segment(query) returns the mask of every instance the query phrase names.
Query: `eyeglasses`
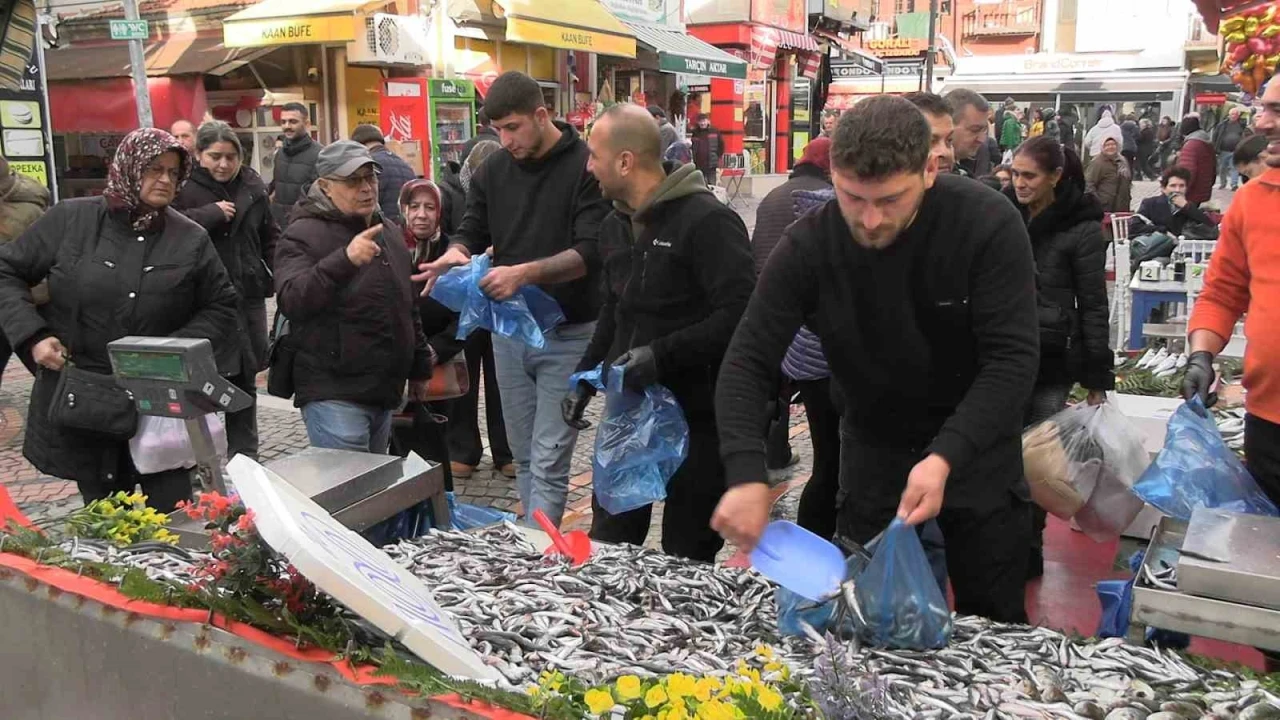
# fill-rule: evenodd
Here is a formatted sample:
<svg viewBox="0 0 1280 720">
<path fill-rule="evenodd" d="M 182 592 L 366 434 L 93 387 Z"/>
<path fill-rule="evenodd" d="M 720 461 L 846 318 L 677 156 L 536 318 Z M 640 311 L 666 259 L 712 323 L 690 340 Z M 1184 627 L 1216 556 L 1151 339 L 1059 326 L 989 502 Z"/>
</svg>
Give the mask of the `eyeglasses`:
<svg viewBox="0 0 1280 720">
<path fill-rule="evenodd" d="M 346 178 L 329 178 L 333 181 L 341 184 L 346 187 L 354 189 L 358 189 L 364 186 L 373 187 L 377 186 L 377 173 L 351 176 Z"/>
<path fill-rule="evenodd" d="M 180 178 L 180 169 L 177 168 L 171 169 L 158 165 L 154 165 L 146 168 L 143 174 L 144 178 L 152 180 L 157 180 L 166 175 L 171 182 L 177 183 Z"/>
</svg>

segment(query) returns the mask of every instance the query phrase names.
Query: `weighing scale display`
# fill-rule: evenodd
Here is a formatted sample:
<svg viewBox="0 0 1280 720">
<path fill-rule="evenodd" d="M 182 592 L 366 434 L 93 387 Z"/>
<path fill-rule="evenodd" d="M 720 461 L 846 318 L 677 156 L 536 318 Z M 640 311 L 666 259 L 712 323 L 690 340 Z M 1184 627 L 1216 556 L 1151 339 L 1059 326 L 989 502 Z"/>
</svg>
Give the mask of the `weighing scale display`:
<svg viewBox="0 0 1280 720">
<path fill-rule="evenodd" d="M 190 380 L 185 366 L 183 353 L 122 351 L 114 351 L 112 355 L 115 362 L 115 371 L 118 376 L 124 378 L 186 383 Z"/>
</svg>

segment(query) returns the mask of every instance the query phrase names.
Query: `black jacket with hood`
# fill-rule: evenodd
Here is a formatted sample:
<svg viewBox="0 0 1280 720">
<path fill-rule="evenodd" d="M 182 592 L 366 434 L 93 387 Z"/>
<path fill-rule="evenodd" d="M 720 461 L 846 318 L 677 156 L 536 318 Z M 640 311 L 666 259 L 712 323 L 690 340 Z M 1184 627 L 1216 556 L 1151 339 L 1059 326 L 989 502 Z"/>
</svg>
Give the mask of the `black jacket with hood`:
<svg viewBox="0 0 1280 720">
<path fill-rule="evenodd" d="M 703 175 L 692 165 L 666 164 L 668 176 L 647 206 L 634 210 L 619 202 L 600 226 L 600 251 L 604 261 L 604 301 L 595 333 L 577 369 L 586 370 L 602 362 L 608 367 L 614 359 L 633 348 L 647 345 L 654 351 L 659 371 L 659 382 L 673 391 L 688 418 L 712 418 L 715 383 L 723 355 L 752 293 L 755 277 L 746 228 L 738 214 L 716 199 L 707 187 Z"/>
<path fill-rule="evenodd" d="M 787 181 L 767 194 L 758 207 L 751 243 L 756 273 L 762 270 L 770 254 L 782 236 L 783 232 L 796 218 L 795 201 L 792 193 L 796 191 L 817 191 L 831 188 L 831 183 L 824 171 L 816 165 L 809 163 L 801 163 L 795 167 Z"/>
<path fill-rule="evenodd" d="M 1042 347 L 1037 384 L 1070 384 L 1078 381 L 1089 390 L 1112 390 L 1114 386 L 1113 356 L 1109 341 L 1109 308 L 1104 267 L 1106 244 L 1102 229 L 1103 210 L 1098 200 L 1071 182 L 1059 182 L 1054 203 L 1032 220 L 1026 207 L 1018 203 L 1011 187 L 1004 194 L 1015 204 L 1027 224 L 1037 270 L 1040 301 L 1061 309 L 1070 321 L 1070 344 L 1065 352 L 1051 352 Z"/>
<path fill-rule="evenodd" d="M 241 297 L 248 299 L 268 298 L 274 293 L 273 270 L 276 245 L 280 232 L 271 211 L 266 187 L 260 175 L 250 167 L 244 166 L 233 180 L 226 184 L 216 181 L 205 167 L 197 167 L 172 206 L 203 227 L 209 234 L 220 257 Z M 229 222 L 216 202 L 231 201 L 236 205 L 236 213 Z"/>
<path fill-rule="evenodd" d="M 317 179 L 316 166 L 321 145 L 316 143 L 308 133 L 292 141 L 287 141 L 275 154 L 271 190 L 273 194 L 272 209 L 278 225 L 283 228 L 287 226 L 291 210 L 305 195 L 310 185 Z"/>
<path fill-rule="evenodd" d="M 383 252 L 362 268 L 352 264 L 345 251 L 350 240 L 367 227 L 364 218 L 343 215 L 315 185 L 296 208 L 278 246 L 275 277 L 279 308 L 293 325 L 291 336 L 297 349 L 294 368 L 295 404 L 298 408 L 312 401 L 341 400 L 392 410 L 401 403 L 407 379 L 427 379 L 431 373 L 430 352 L 422 329 L 417 302 L 419 298 L 410 277 L 414 270 L 402 229 L 375 216 L 372 224 L 384 224 L 378 242 Z"/>
<path fill-rule="evenodd" d="M 556 121 L 563 136 L 542 158 L 517 161 L 509 151 L 494 152 L 471 178 L 464 218 L 454 235 L 454 242 L 465 245 L 473 256 L 494 247 L 493 266 L 509 266 L 540 260 L 570 249 L 577 251 L 586 263 L 587 274 L 578 280 L 540 286 L 558 302 L 569 324 L 592 322 L 598 314 L 596 286 L 599 261 L 597 242 L 601 220 L 609 213 L 609 204 L 603 199 L 596 179 L 587 170 L 588 148 L 572 126 Z"/>
</svg>

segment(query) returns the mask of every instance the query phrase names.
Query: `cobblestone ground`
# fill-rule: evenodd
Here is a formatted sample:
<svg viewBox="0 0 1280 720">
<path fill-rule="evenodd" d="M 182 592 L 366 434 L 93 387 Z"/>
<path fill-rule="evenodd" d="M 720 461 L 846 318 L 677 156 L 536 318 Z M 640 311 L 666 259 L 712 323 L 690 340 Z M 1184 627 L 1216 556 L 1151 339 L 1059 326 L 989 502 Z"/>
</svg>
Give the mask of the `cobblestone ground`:
<svg viewBox="0 0 1280 720">
<path fill-rule="evenodd" d="M 16 359 L 4 371 L 0 391 L 0 481 L 21 509 L 34 519 L 44 520 L 65 514 L 82 505 L 76 486 L 68 481 L 41 475 L 22 457 L 22 441 L 32 377 Z M 260 393 L 259 418 L 262 461 L 267 462 L 308 447 L 307 435 L 299 413 L 287 404 Z M 776 496 L 775 515 L 794 518 L 796 491 L 808 478 L 812 464 L 812 451 L 802 407 L 794 406 L 792 415 L 791 444 L 798 461 L 792 467 L 772 473 Z M 573 457 L 566 528 L 587 528 L 590 523 L 590 461 L 601 402 L 593 402 L 586 414 L 593 427 L 580 435 Z M 455 488 L 461 501 L 515 511 L 519 501 L 514 482 L 495 472 L 488 454 L 471 478 L 455 481 Z M 750 230 L 754 228 L 757 200 L 745 199 L 734 204 Z M 1155 182 L 1135 183 L 1133 194 L 1134 208 L 1144 198 L 1160 190 Z M 661 525 L 661 509 L 657 507 L 647 545 L 658 546 L 657 530 Z M 1214 200 L 1225 209 L 1230 200 L 1231 192 L 1215 189 Z M 482 410 L 480 417 L 487 450 L 487 438 Z"/>
</svg>

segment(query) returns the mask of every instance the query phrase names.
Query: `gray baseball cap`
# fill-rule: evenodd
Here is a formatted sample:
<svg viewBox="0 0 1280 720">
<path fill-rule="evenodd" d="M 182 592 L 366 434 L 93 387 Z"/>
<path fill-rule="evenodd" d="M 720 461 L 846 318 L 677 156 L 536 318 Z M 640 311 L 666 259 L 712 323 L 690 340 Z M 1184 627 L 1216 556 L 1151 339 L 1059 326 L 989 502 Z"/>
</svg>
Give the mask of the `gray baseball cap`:
<svg viewBox="0 0 1280 720">
<path fill-rule="evenodd" d="M 353 141 L 347 140 L 341 140 L 324 147 L 320 150 L 316 164 L 317 176 L 321 178 L 347 178 L 366 165 L 372 165 L 376 173 L 381 171 L 381 166 L 374 160 L 366 147 Z"/>
</svg>

